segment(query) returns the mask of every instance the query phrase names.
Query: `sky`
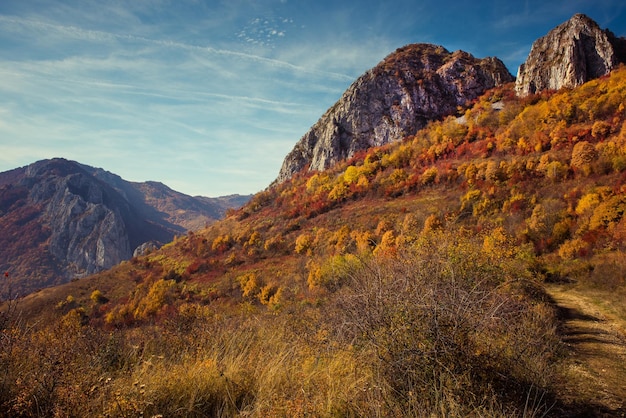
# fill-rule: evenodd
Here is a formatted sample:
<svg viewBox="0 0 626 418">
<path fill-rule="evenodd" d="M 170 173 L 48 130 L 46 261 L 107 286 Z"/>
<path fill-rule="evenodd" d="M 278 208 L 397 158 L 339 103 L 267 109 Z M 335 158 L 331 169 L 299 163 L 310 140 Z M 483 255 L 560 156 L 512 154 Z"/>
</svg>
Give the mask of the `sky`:
<svg viewBox="0 0 626 418">
<path fill-rule="evenodd" d="M 577 13 L 584 13 L 619 36 L 626 36 L 626 3 L 622 0 L 565 0 L 561 1 L 467 0 L 392 0 L 0 0 L 0 172 L 59 156 L 110 171 L 130 181 L 158 181 L 189 195 L 217 196 L 255 193 L 266 188 L 277 176 L 283 160 L 292 147 L 358 77 L 396 49 L 410 43 L 434 43 L 452 51 L 460 49 L 479 57 L 498 56 L 514 75 L 528 54 L 533 41 Z"/>
</svg>

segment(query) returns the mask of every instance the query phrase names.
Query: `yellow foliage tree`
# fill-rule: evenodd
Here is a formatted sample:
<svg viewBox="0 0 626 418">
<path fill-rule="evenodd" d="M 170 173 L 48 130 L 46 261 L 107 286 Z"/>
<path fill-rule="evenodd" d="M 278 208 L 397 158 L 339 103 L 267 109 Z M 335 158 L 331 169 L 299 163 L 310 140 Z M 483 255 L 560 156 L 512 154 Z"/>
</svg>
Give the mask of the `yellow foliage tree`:
<svg viewBox="0 0 626 418">
<path fill-rule="evenodd" d="M 308 233 L 305 233 L 300 235 L 296 238 L 295 245 L 295 252 L 298 254 L 305 254 L 309 252 L 310 252 L 313 239 L 312 238 Z"/>
<path fill-rule="evenodd" d="M 499 262 L 514 255 L 514 248 L 512 244 L 512 240 L 505 231 L 503 227 L 496 228 L 489 234 L 484 237 L 482 251 L 489 256 L 491 260 Z"/>
<path fill-rule="evenodd" d="M 422 174 L 420 178 L 422 185 L 426 185 L 434 183 L 436 178 L 438 174 L 438 172 L 437 168 L 433 166 L 425 170 L 423 174 Z"/>
<path fill-rule="evenodd" d="M 255 297 L 258 293 L 261 285 L 260 281 L 256 273 L 252 272 L 239 276 L 237 279 L 240 285 L 242 292 L 243 296 L 247 298 L 251 298 Z"/>
<path fill-rule="evenodd" d="M 215 238 L 212 243 L 211 247 L 212 251 L 223 252 L 229 249 L 232 245 L 233 241 L 229 234 L 225 234 L 227 235 L 220 235 Z"/>
<path fill-rule="evenodd" d="M 134 317 L 139 320 L 145 319 L 158 313 L 169 301 L 173 295 L 173 290 L 176 284 L 173 280 L 160 279 L 152 284 L 146 296 L 143 297 L 139 302 L 134 312 Z"/>
<path fill-rule="evenodd" d="M 90 298 L 94 304 L 99 304 L 106 303 L 108 300 L 103 294 L 100 290 L 96 289 L 91 293 Z"/>
<path fill-rule="evenodd" d="M 592 135 L 595 139 L 600 140 L 606 138 L 610 133 L 611 129 L 611 125 L 604 121 L 600 120 L 595 122 L 594 121 L 591 132 Z"/>
<path fill-rule="evenodd" d="M 591 213 L 600 202 L 600 195 L 594 192 L 586 194 L 580 198 L 575 209 L 575 213 L 578 215 L 582 215 Z"/>
<path fill-rule="evenodd" d="M 589 228 L 592 230 L 600 228 L 608 228 L 610 229 L 621 220 L 626 210 L 626 196 L 622 195 L 616 195 L 600 203 L 595 209 L 589 221 Z"/>
<path fill-rule="evenodd" d="M 351 236 L 351 230 L 347 225 L 343 225 L 341 228 L 333 233 L 329 241 L 329 245 L 334 245 L 334 252 L 340 254 L 345 253 L 352 249 L 353 242 Z"/>
<path fill-rule="evenodd" d="M 337 183 L 328 194 L 329 199 L 336 201 L 340 201 L 348 196 L 349 188 L 347 184 L 340 178 Z"/>
<path fill-rule="evenodd" d="M 343 181 L 348 184 L 349 184 L 353 183 L 357 181 L 360 175 L 359 169 L 355 166 L 349 166 L 345 171 L 343 177 Z"/>
<path fill-rule="evenodd" d="M 357 253 L 361 255 L 366 255 L 371 253 L 372 249 L 375 245 L 375 236 L 372 232 L 366 231 L 362 232 L 356 231 L 352 231 L 351 235 L 356 244 Z"/>
<path fill-rule="evenodd" d="M 281 234 L 277 234 L 273 236 L 266 240 L 263 247 L 265 251 L 277 251 L 284 247 L 285 241 L 282 235 Z"/>
<path fill-rule="evenodd" d="M 555 182 L 561 181 L 567 174 L 568 170 L 567 166 L 558 161 L 552 161 L 545 166 L 545 176 L 549 179 Z"/>
<path fill-rule="evenodd" d="M 264 305 L 269 305 L 272 298 L 277 293 L 278 289 L 278 287 L 274 285 L 270 284 L 269 284 L 262 287 L 258 295 L 259 301 Z"/>
<path fill-rule="evenodd" d="M 595 147 L 590 143 L 586 141 L 580 141 L 573 147 L 571 159 L 571 166 L 576 169 L 588 176 L 591 172 L 591 165 L 597 157 L 597 153 Z"/>
<path fill-rule="evenodd" d="M 443 223 L 439 217 L 434 214 L 430 214 L 426 219 L 423 227 L 421 233 L 422 236 L 442 229 L 443 227 Z"/>
<path fill-rule="evenodd" d="M 461 213 L 464 214 L 469 213 L 473 213 L 474 206 L 479 200 L 481 196 L 481 190 L 469 190 L 461 199 Z"/>
<path fill-rule="evenodd" d="M 586 254 L 589 248 L 589 244 L 579 238 L 576 238 L 571 240 L 565 241 L 559 248 L 558 253 L 561 258 L 566 259 L 573 259 L 581 255 Z"/>
<path fill-rule="evenodd" d="M 319 288 L 323 288 L 330 291 L 335 291 L 349 279 L 351 274 L 357 267 L 361 265 L 361 261 L 353 254 L 344 254 L 342 255 L 335 255 L 326 259 L 321 265 L 314 262 L 310 263 L 309 268 L 309 273 L 307 281 L 309 288 L 314 289 Z"/>
<path fill-rule="evenodd" d="M 384 233 L 378 246 L 374 249 L 373 254 L 376 256 L 387 255 L 391 255 L 395 254 L 396 248 L 396 237 L 392 229 Z"/>
</svg>

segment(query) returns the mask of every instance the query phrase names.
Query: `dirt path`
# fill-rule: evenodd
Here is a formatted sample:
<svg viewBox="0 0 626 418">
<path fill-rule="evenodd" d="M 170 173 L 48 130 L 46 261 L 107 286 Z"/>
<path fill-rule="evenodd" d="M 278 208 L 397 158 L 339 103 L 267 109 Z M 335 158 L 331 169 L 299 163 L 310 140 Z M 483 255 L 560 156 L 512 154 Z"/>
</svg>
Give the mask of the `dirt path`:
<svg viewBox="0 0 626 418">
<path fill-rule="evenodd" d="M 549 285 L 545 288 L 557 305 L 562 322 L 561 333 L 566 346 L 561 383 L 558 395 L 565 403 L 572 406 L 572 411 L 566 416 L 626 417 L 626 327 L 605 308 L 594 302 L 592 298 L 564 285 Z"/>
</svg>

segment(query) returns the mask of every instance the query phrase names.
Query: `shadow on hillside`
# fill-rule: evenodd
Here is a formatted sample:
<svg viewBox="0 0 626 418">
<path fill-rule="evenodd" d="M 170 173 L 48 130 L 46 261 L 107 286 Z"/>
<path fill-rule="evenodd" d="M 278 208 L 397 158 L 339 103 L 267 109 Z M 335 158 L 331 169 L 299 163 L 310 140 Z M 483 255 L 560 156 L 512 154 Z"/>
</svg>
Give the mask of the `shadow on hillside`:
<svg viewBox="0 0 626 418">
<path fill-rule="evenodd" d="M 580 404 L 569 404 L 566 409 L 559 409 L 555 408 L 546 416 L 558 418 L 592 418 L 596 417 L 601 418 L 605 418 L 622 417 L 626 416 L 626 409 L 622 408 L 612 410 L 600 405 L 585 404 L 580 403 Z"/>
</svg>

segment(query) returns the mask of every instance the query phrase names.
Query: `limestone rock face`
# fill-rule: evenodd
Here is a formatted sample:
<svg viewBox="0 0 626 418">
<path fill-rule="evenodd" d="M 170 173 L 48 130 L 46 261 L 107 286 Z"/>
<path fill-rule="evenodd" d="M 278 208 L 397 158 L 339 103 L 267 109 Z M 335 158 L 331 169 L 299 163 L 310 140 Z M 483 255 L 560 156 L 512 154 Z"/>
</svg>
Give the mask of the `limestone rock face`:
<svg viewBox="0 0 626 418">
<path fill-rule="evenodd" d="M 156 182 L 132 183 L 106 171 L 59 158 L 38 162 L 0 174 L 0 271 L 10 271 L 17 281 L 13 289 L 22 295 L 41 288 L 59 284 L 107 269 L 133 256 L 133 250 L 138 249 L 137 255 L 172 239 L 176 235 L 182 234 L 196 225 L 204 225 L 217 219 L 229 208 L 245 202 L 246 196 L 231 196 L 224 198 L 203 198 L 184 195 Z"/>
<path fill-rule="evenodd" d="M 128 201 L 110 186 L 91 175 L 78 164 L 60 159 L 55 159 L 38 162 L 27 166 L 19 184 L 28 190 L 28 196 L 24 200 L 24 205 L 31 205 L 39 208 L 38 222 L 43 225 L 48 232 L 46 243 L 47 250 L 55 259 L 63 281 L 91 274 L 111 267 L 132 256 L 131 242 L 138 242 L 138 229 L 148 234 L 157 233 L 170 236 L 175 232 L 163 227 L 148 231 L 144 220 L 135 214 Z M 129 230 L 127 223 L 134 225 Z"/>
<path fill-rule="evenodd" d="M 582 14 L 576 14 L 571 19 L 551 30 L 548 34 L 534 42 L 527 60 L 519 68 L 516 83 L 516 91 L 518 95 L 523 96 L 539 92 L 546 89 L 557 90 L 563 87 L 572 88 L 580 85 L 590 80 L 606 75 L 620 63 L 626 61 L 626 40 L 622 38 L 617 38 L 609 30 L 602 30 L 596 22 Z"/>
<path fill-rule="evenodd" d="M 54 193 L 46 203 L 43 216 L 50 226 L 51 232 L 49 243 L 49 250 L 57 259 L 66 261 L 67 267 L 67 275 L 71 277 L 79 277 L 109 268 L 131 257 L 130 244 L 124 221 L 119 211 L 114 207 L 109 207 L 105 204 L 102 187 L 85 174 L 78 173 L 58 180 L 54 183 Z M 41 197 L 34 188 L 30 196 L 35 200 Z"/>
<path fill-rule="evenodd" d="M 478 59 L 463 51 L 449 52 L 444 47 L 428 44 L 412 44 L 396 50 L 375 67 L 358 78 L 341 97 L 300 140 L 284 160 L 276 182 L 283 182 L 307 166 L 309 170 L 323 170 L 343 159 L 351 156 L 357 151 L 385 144 L 415 133 L 429 121 L 456 112 L 458 107 L 482 94 L 485 90 L 515 80 L 498 58 Z"/>
<path fill-rule="evenodd" d="M 156 250 L 162 246 L 162 243 L 161 243 L 157 241 L 150 241 L 143 243 L 136 248 L 133 252 L 133 257 L 137 257 L 146 255 L 150 253 L 151 252 Z"/>
</svg>

